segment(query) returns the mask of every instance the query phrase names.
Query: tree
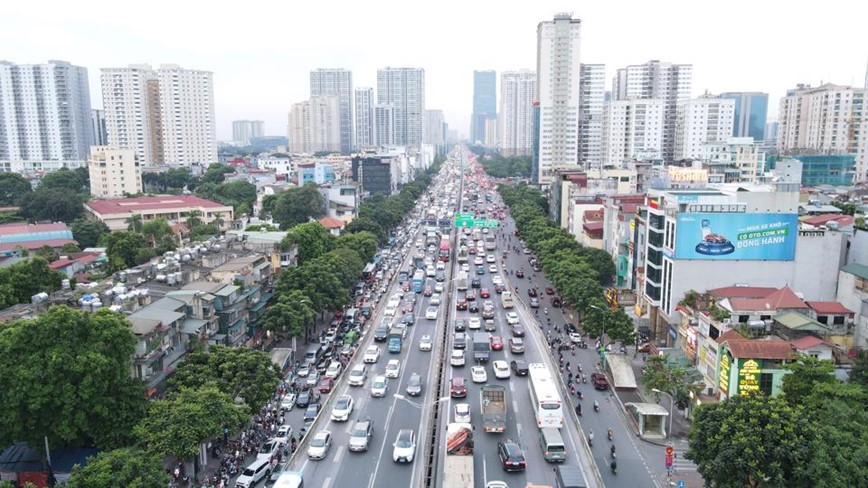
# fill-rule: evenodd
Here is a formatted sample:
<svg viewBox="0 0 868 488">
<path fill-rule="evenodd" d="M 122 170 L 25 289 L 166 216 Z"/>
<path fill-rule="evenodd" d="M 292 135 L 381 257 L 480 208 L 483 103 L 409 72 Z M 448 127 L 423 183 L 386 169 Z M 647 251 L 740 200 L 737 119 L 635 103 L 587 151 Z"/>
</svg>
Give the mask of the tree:
<svg viewBox="0 0 868 488">
<path fill-rule="evenodd" d="M 32 221 L 48 220 L 54 222 L 73 222 L 83 214 L 83 201 L 79 193 L 65 188 L 41 187 L 22 202 L 22 214 L 28 219 Z"/>
<path fill-rule="evenodd" d="M 694 368 L 689 365 L 679 364 L 671 362 L 668 355 L 650 355 L 646 361 L 646 371 L 643 376 L 643 385 L 646 393 L 654 393 L 658 403 L 661 394 L 652 390 L 669 393 L 674 398 L 677 408 L 682 410 L 688 407 L 691 393 L 698 394 L 704 387 L 701 374 Z"/>
<path fill-rule="evenodd" d="M 67 243 L 62 246 L 61 247 L 59 252 L 63 255 L 68 255 L 68 254 L 81 252 L 81 248 L 75 244 L 71 243 Z"/>
<path fill-rule="evenodd" d="M 126 231 L 121 231 L 104 235 L 103 239 L 103 243 L 106 247 L 106 252 L 109 262 L 109 266 L 112 271 L 122 270 L 139 264 L 138 259 L 139 259 L 138 252 L 140 248 L 146 245 L 142 236 L 134 232 Z"/>
<path fill-rule="evenodd" d="M 89 191 L 89 188 L 85 188 L 85 182 L 82 178 L 82 174 L 67 168 L 61 168 L 59 170 L 49 173 L 42 177 L 38 189 L 42 190 L 53 189 L 63 189 L 77 194 L 83 191 Z"/>
<path fill-rule="evenodd" d="M 64 274 L 49 268 L 47 259 L 37 256 L 24 261 L 19 262 L 0 269 L 0 309 L 21 303 L 29 303 L 34 295 L 44 292 L 50 293 L 59 289 L 64 278 Z"/>
<path fill-rule="evenodd" d="M 306 338 L 310 328 L 314 323 L 316 311 L 311 308 L 312 301 L 300 290 L 293 290 L 286 293 L 281 293 L 276 303 L 267 308 L 263 320 L 263 325 L 266 329 L 289 337 Z"/>
<path fill-rule="evenodd" d="M 293 245 L 298 246 L 297 257 L 299 265 L 323 255 L 331 249 L 334 238 L 323 225 L 318 222 L 306 222 L 308 223 L 298 224 L 292 228 L 281 244 L 282 248 L 287 249 Z"/>
<path fill-rule="evenodd" d="M 100 221 L 84 219 L 78 219 L 71 224 L 71 228 L 74 238 L 79 244 L 83 248 L 93 247 L 98 245 L 100 239 L 104 234 L 108 234 L 110 231 L 106 224 Z"/>
<path fill-rule="evenodd" d="M 0 443 L 7 445 L 22 439 L 32 446 L 42 446 L 46 436 L 53 446 L 94 445 L 101 448 L 118 447 L 130 443 L 133 424 L 145 413 L 145 397 L 143 383 L 130 377 L 130 362 L 135 350 L 136 340 L 124 316 L 106 309 L 91 313 L 62 306 L 55 306 L 33 320 L 20 320 L 0 325 L 0 381 L 5 392 L 0 397 Z"/>
<path fill-rule="evenodd" d="M 698 408 L 689 436 L 689 447 L 685 457 L 696 462 L 699 472 L 708 484 L 721 488 L 750 486 L 759 487 L 811 486 L 809 480 L 799 478 L 797 471 L 815 454 L 810 451 L 810 440 L 814 435 L 814 429 L 801 408 L 792 406 L 782 399 L 768 397 L 762 394 L 740 395 L 723 402 L 706 404 Z"/>
<path fill-rule="evenodd" d="M 23 176 L 17 173 L 3 172 L 0 175 L 0 206 L 13 206 L 18 205 L 31 195 L 33 191 L 30 182 L 26 180 Z"/>
<path fill-rule="evenodd" d="M 50 263 L 59 259 L 59 255 L 55 249 L 48 245 L 45 245 L 34 251 L 34 255 L 41 257 Z"/>
<path fill-rule="evenodd" d="M 186 225 L 191 231 L 197 227 L 202 225 L 201 212 L 197 210 L 192 210 L 187 213 L 186 220 Z"/>
<path fill-rule="evenodd" d="M 783 377 L 781 388 L 785 399 L 792 405 L 801 405 L 814 390 L 817 384 L 825 383 L 830 384 L 836 382 L 833 362 L 826 360 L 822 360 L 806 355 L 799 355 L 795 361 L 785 364 L 784 369 L 790 372 Z"/>
<path fill-rule="evenodd" d="M 119 486 L 130 488 L 150 488 L 168 486 L 170 479 L 169 475 L 164 469 L 160 458 L 141 449 L 133 447 L 127 447 L 108 451 L 104 451 L 88 459 L 87 466 L 75 465 L 66 486 L 70 488 L 113 488 Z"/>
<path fill-rule="evenodd" d="M 354 219 L 345 226 L 344 231 L 346 233 L 358 233 L 366 231 L 374 235 L 379 243 L 385 242 L 386 233 L 382 227 L 376 222 L 370 218 L 359 216 Z"/>
<path fill-rule="evenodd" d="M 198 185 L 209 183 L 219 184 L 225 182 L 225 174 L 233 173 L 236 171 L 229 166 L 224 164 L 213 164 L 208 167 L 205 173 L 201 178 Z"/>
<path fill-rule="evenodd" d="M 172 232 L 167 220 L 164 218 L 156 218 L 144 222 L 141 227 L 141 234 L 153 249 L 163 244 L 164 240 L 167 236 L 170 240 L 169 247 L 172 247 Z"/>
<path fill-rule="evenodd" d="M 173 389 L 198 388 L 211 383 L 234 399 L 243 398 L 246 404 L 250 406 L 252 411 L 258 411 L 272 395 L 281 377 L 281 372 L 267 353 L 245 348 L 230 348 L 223 346 L 215 346 L 207 351 L 199 349 L 188 353 L 168 382 Z"/>
<path fill-rule="evenodd" d="M 307 222 L 312 218 L 316 219 L 325 215 L 325 201 L 315 184 L 309 183 L 301 187 L 289 189 L 279 194 L 272 212 L 273 219 L 280 223 L 282 229 L 289 229 L 295 225 Z"/>
<path fill-rule="evenodd" d="M 855 359 L 853 367 L 850 371 L 849 375 L 850 381 L 860 385 L 864 388 L 868 389 L 868 351 L 864 350 L 860 351 Z"/>
<path fill-rule="evenodd" d="M 142 232 L 143 219 L 141 214 L 133 214 L 125 221 L 128 225 L 127 230 L 138 233 Z"/>
<path fill-rule="evenodd" d="M 163 174 L 165 187 L 167 188 L 184 189 L 193 179 L 188 167 L 181 167 L 179 168 L 175 168 L 169 169 Z"/>
</svg>

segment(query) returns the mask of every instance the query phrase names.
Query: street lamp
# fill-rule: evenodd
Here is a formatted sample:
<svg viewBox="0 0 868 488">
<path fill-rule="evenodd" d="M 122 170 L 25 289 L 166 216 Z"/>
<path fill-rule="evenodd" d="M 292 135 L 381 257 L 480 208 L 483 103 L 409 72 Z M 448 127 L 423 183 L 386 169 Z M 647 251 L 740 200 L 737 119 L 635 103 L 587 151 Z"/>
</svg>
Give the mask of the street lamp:
<svg viewBox="0 0 868 488">
<path fill-rule="evenodd" d="M 451 399 L 451 397 L 442 397 L 430 403 L 430 405 L 423 403 L 414 402 L 409 399 L 403 394 L 396 393 L 392 396 L 398 400 L 402 400 L 416 408 L 421 409 L 432 406 L 438 403 Z"/>
<path fill-rule="evenodd" d="M 674 402 L 674 397 L 670 393 L 659 390 L 659 389 L 653 388 L 651 391 L 659 394 L 663 394 L 670 398 L 669 426 L 667 432 L 667 439 L 671 439 L 671 434 L 673 414 Z"/>
</svg>

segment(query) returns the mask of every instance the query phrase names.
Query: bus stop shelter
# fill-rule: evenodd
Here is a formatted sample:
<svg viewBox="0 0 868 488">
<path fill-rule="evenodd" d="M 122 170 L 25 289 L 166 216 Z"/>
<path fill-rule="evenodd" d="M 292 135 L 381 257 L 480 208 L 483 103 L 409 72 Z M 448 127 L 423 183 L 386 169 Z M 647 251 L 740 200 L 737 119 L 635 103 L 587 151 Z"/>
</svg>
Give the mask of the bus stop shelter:
<svg viewBox="0 0 868 488">
<path fill-rule="evenodd" d="M 666 438 L 666 427 L 669 413 L 665 408 L 660 405 L 652 403 L 635 403 L 631 402 L 625 404 L 625 409 L 630 419 L 636 428 L 639 436 L 646 438 Z"/>
<path fill-rule="evenodd" d="M 637 386 L 635 375 L 629 357 L 623 354 L 615 353 L 606 353 L 606 362 L 612 377 L 613 388 L 620 390 L 635 390 Z"/>
</svg>

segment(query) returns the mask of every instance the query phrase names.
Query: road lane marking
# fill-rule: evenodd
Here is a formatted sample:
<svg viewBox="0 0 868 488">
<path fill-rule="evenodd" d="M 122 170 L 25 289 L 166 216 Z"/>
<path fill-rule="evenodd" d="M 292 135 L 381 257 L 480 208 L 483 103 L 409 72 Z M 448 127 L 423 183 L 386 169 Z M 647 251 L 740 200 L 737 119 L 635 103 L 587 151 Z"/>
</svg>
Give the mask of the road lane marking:
<svg viewBox="0 0 868 488">
<path fill-rule="evenodd" d="M 369 488 L 373 488 L 379 468 L 382 464 L 383 460 L 383 453 L 388 442 L 387 436 L 388 430 L 388 426 L 390 425 L 390 421 L 394 411 L 395 406 L 398 400 L 393 397 L 386 419 L 385 426 L 383 430 L 383 442 L 380 451 L 378 455 L 376 464 L 368 485 Z"/>
<path fill-rule="evenodd" d="M 327 488 L 330 486 L 331 482 L 331 477 L 327 477 L 324 481 L 322 487 L 323 488 Z"/>
<path fill-rule="evenodd" d="M 513 394 L 515 391 L 515 387 L 513 382 L 510 382 L 509 384 L 510 390 Z"/>
<path fill-rule="evenodd" d="M 342 445 L 337 448 L 334 460 L 335 463 L 340 463 L 340 461 L 345 452 L 345 446 Z"/>
</svg>

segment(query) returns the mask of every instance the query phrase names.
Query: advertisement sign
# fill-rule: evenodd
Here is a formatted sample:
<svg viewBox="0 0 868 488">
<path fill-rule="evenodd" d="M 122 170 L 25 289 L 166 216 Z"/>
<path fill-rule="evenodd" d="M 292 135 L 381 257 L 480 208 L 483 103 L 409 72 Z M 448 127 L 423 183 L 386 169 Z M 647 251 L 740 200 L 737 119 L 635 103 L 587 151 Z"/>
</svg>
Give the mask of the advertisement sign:
<svg viewBox="0 0 868 488">
<path fill-rule="evenodd" d="M 798 229 L 797 214 L 747 213 L 682 213 L 677 216 L 677 229 L 675 257 L 679 259 L 718 260 L 768 260 L 789 261 L 794 259 Z"/>
<path fill-rule="evenodd" d="M 729 395 L 729 386 L 730 364 L 730 357 L 728 353 L 721 354 L 720 362 L 719 389 L 722 398 L 727 398 Z"/>
<path fill-rule="evenodd" d="M 675 185 L 682 186 L 685 184 L 696 185 L 705 185 L 708 180 L 708 170 L 699 168 L 688 168 L 672 166 L 667 167 L 669 182 Z"/>
<path fill-rule="evenodd" d="M 742 394 L 746 393 L 759 391 L 759 380 L 762 372 L 759 363 L 753 359 L 747 359 L 742 361 L 738 371 L 738 377 L 739 381 L 738 386 L 738 394 Z"/>
</svg>

